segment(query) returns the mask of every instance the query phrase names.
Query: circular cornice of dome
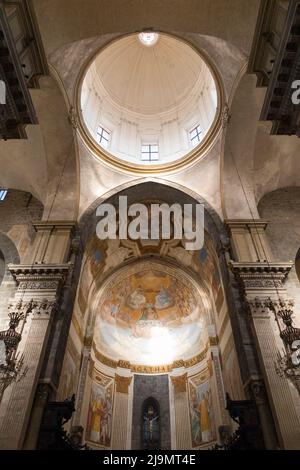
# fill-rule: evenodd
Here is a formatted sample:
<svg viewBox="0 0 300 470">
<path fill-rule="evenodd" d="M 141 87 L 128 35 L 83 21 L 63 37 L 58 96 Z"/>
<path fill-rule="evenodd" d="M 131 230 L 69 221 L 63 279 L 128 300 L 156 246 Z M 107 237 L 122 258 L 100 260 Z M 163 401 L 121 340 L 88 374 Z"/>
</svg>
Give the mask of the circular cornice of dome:
<svg viewBox="0 0 300 470">
<path fill-rule="evenodd" d="M 205 155 L 215 140 L 221 128 L 221 111 L 223 107 L 223 88 L 218 73 L 204 53 L 180 38 L 164 33 L 152 33 L 147 40 L 152 45 L 143 43 L 139 34 L 130 34 L 114 40 L 99 51 L 85 64 L 79 75 L 76 91 L 76 101 L 79 133 L 92 154 L 111 166 L 127 173 L 152 174 L 173 172 L 188 166 Z"/>
</svg>

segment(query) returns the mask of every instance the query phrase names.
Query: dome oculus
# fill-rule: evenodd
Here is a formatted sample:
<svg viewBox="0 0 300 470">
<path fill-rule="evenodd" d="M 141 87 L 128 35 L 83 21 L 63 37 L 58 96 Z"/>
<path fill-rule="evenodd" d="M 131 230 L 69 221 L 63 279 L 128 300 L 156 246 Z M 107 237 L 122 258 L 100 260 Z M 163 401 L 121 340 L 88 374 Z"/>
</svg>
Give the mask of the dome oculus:
<svg viewBox="0 0 300 470">
<path fill-rule="evenodd" d="M 152 32 L 143 32 L 138 35 L 138 37 L 139 39 L 142 44 L 149 47 L 149 46 L 153 46 L 158 41 L 158 37 L 159 37 L 158 33 Z"/>
</svg>

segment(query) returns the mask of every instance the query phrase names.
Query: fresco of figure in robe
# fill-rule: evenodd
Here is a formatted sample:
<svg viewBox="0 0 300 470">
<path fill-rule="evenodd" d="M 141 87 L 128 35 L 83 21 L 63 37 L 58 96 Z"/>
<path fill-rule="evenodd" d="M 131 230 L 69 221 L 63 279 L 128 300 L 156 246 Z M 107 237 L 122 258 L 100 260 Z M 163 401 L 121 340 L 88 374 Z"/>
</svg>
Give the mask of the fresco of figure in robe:
<svg viewBox="0 0 300 470">
<path fill-rule="evenodd" d="M 196 447 L 209 442 L 215 439 L 214 421 L 212 403 L 211 391 L 209 381 L 199 384 L 199 379 L 193 378 L 189 383 L 190 418 L 191 424 L 192 446 Z"/>
<path fill-rule="evenodd" d="M 112 384 L 105 387 L 95 382 L 92 385 L 86 430 L 86 439 L 92 442 L 109 447 L 111 438 L 112 412 Z"/>
</svg>

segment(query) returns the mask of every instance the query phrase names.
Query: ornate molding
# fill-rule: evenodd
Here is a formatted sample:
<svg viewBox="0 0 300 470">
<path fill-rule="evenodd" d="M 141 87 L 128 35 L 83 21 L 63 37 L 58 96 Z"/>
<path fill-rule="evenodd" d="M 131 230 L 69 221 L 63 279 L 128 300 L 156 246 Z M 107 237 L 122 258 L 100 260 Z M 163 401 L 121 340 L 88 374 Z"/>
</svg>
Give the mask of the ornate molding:
<svg viewBox="0 0 300 470">
<path fill-rule="evenodd" d="M 37 302 L 36 307 L 33 311 L 33 317 L 37 318 L 43 318 L 41 317 L 47 318 L 56 310 L 57 306 L 57 302 L 54 300 L 43 299 L 42 301 Z"/>
<path fill-rule="evenodd" d="M 186 392 L 187 378 L 187 373 L 186 373 L 180 376 L 171 376 L 171 381 L 174 388 L 174 394 Z"/>
<path fill-rule="evenodd" d="M 283 285 L 294 263 L 282 263 L 252 262 L 235 262 L 231 261 L 229 265 L 239 284 L 244 290 L 271 290 L 284 289 Z"/>
<path fill-rule="evenodd" d="M 175 369 L 183 367 L 188 368 L 193 366 L 201 362 L 206 359 L 209 346 L 210 346 L 209 341 L 207 344 L 203 351 L 202 351 L 197 355 L 189 359 L 185 360 L 181 360 L 175 361 L 171 364 L 159 365 L 152 366 L 146 365 L 131 364 L 130 362 L 122 360 L 117 361 L 106 356 L 97 350 L 95 343 L 93 341 L 92 347 L 94 351 L 96 359 L 101 363 L 111 368 L 122 368 L 130 370 L 131 372 L 151 374 L 164 373 L 170 372 Z"/>
<path fill-rule="evenodd" d="M 116 388 L 116 392 L 121 393 L 128 394 L 129 392 L 129 387 L 131 383 L 132 379 L 132 377 L 127 377 L 116 374 L 115 377 Z"/>
<path fill-rule="evenodd" d="M 263 318 L 267 319 L 271 317 L 270 316 L 268 305 L 266 304 L 266 300 L 265 298 L 261 298 L 255 297 L 257 298 L 250 299 L 246 301 L 245 302 L 246 308 L 248 308 L 248 311 L 250 315 L 254 318 Z"/>
<path fill-rule="evenodd" d="M 18 291 L 57 291 L 62 283 L 64 282 L 71 267 L 71 264 L 46 264 L 24 265 L 15 265 L 9 264 L 8 268 L 18 286 Z"/>
</svg>

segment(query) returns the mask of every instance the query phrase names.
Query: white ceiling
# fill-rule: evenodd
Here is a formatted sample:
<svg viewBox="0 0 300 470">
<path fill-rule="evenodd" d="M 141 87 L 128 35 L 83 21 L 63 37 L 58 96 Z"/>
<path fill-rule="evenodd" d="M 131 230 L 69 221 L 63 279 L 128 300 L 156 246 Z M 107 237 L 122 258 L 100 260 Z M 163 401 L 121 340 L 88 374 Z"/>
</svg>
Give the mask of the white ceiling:
<svg viewBox="0 0 300 470">
<path fill-rule="evenodd" d="M 141 43 L 138 35 L 131 35 L 115 42 L 104 50 L 95 60 L 95 67 L 103 86 L 115 103 L 134 112 L 145 114 L 154 114 L 173 109 L 185 100 L 197 82 L 205 73 L 207 66 L 199 55 L 187 44 L 170 36 L 160 34 L 157 42 L 152 46 L 146 46 Z"/>
</svg>

